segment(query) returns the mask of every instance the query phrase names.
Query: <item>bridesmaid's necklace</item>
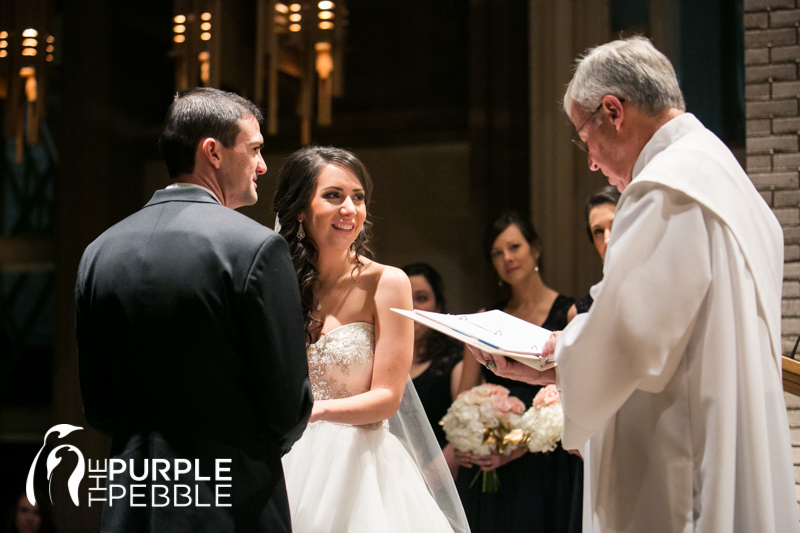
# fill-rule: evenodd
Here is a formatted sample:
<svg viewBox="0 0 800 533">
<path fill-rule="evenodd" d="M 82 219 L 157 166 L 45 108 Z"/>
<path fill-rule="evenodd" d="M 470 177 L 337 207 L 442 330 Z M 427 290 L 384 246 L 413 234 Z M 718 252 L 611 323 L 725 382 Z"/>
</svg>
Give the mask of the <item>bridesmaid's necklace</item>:
<svg viewBox="0 0 800 533">
<path fill-rule="evenodd" d="M 316 311 L 321 311 L 322 307 L 321 306 L 321 300 L 325 298 L 333 289 L 336 286 L 349 265 L 350 263 L 350 259 L 349 256 L 345 263 L 344 267 L 331 285 L 325 292 L 321 297 L 317 297 L 317 302 L 315 307 Z"/>
</svg>

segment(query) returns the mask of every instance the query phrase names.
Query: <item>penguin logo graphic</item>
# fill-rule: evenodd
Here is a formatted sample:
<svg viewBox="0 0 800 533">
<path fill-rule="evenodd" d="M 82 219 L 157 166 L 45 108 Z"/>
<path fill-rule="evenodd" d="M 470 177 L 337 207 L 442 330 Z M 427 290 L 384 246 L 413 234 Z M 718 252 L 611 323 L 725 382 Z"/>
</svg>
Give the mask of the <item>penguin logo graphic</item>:
<svg viewBox="0 0 800 533">
<path fill-rule="evenodd" d="M 70 496 L 76 507 L 79 503 L 78 496 L 78 490 L 80 483 L 84 476 L 85 472 L 85 461 L 82 452 L 75 446 L 68 444 L 64 444 L 54 448 L 48 455 L 46 462 L 48 480 L 52 482 L 51 475 L 57 465 L 61 463 L 61 458 L 56 456 L 57 452 L 64 448 L 75 453 L 79 459 L 78 463 L 69 478 L 67 483 Z M 26 484 L 26 494 L 31 505 L 36 505 L 36 501 L 33 484 L 35 469 L 39 458 L 46 445 L 48 436 L 52 433 L 57 433 L 59 438 L 63 438 L 73 432 L 83 428 L 67 424 L 59 424 L 54 426 L 46 433 L 43 444 L 36 456 L 30 468 Z M 52 504 L 52 495 L 51 486 L 49 483 L 48 490 Z"/>
</svg>

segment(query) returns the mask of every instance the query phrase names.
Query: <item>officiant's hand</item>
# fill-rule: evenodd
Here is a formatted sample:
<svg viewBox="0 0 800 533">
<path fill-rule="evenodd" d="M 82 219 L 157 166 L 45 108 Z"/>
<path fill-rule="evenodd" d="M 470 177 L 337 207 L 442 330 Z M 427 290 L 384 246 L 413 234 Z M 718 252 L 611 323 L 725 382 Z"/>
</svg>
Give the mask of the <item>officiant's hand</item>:
<svg viewBox="0 0 800 533">
<path fill-rule="evenodd" d="M 547 385 L 556 382 L 556 369 L 554 368 L 542 371 L 537 370 L 522 363 L 497 355 L 490 354 L 470 345 L 467 345 L 472 354 L 479 363 L 485 366 L 494 373 L 499 376 L 535 385 Z M 551 341 L 553 337 L 551 335 L 551 340 L 548 340 L 545 349 Z"/>
<path fill-rule="evenodd" d="M 553 331 L 543 347 L 542 352 L 542 357 L 553 359 L 557 341 L 557 340 L 560 335 L 561 331 Z"/>
</svg>

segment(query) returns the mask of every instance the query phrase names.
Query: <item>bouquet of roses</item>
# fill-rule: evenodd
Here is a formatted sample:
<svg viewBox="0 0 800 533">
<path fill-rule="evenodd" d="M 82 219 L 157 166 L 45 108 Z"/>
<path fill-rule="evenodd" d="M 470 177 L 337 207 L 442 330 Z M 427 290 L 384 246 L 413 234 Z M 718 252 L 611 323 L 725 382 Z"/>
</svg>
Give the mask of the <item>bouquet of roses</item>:
<svg viewBox="0 0 800 533">
<path fill-rule="evenodd" d="M 510 396 L 507 388 L 492 384 L 483 384 L 464 392 L 454 401 L 441 421 L 446 437 L 457 449 L 479 455 L 489 455 L 493 452 L 508 455 L 524 443 L 525 436 L 519 426 L 521 415 L 526 407 L 518 398 Z M 495 492 L 499 486 L 499 480 L 496 471 L 483 471 L 482 492 Z"/>
<path fill-rule="evenodd" d="M 550 384 L 540 390 L 534 398 L 532 406 L 521 416 L 520 427 L 526 436 L 528 449 L 532 452 L 549 452 L 555 450 L 557 444 L 560 440 L 563 426 L 563 413 L 559 393 L 554 384 Z"/>
</svg>

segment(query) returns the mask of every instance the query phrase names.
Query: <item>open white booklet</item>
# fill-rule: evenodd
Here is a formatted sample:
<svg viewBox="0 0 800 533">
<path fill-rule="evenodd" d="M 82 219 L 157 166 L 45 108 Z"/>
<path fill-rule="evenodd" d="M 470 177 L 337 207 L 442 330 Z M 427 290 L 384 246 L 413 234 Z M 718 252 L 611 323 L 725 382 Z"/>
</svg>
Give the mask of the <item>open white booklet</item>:
<svg viewBox="0 0 800 533">
<path fill-rule="evenodd" d="M 416 310 L 391 309 L 396 312 L 424 325 L 467 344 L 474 346 L 488 353 L 500 355 L 511 358 L 538 370 L 542 370 L 553 367 L 554 363 L 547 358 L 541 357 L 542 348 L 550 336 L 550 331 L 498 310 L 493 310 L 480 313 L 455 315 Z"/>
</svg>

